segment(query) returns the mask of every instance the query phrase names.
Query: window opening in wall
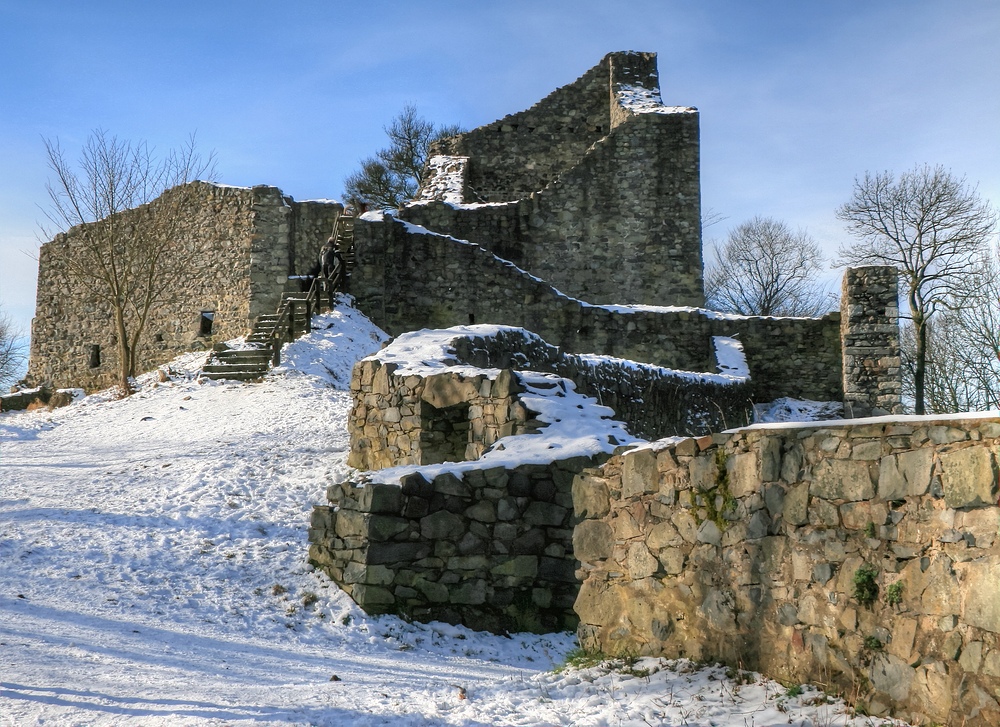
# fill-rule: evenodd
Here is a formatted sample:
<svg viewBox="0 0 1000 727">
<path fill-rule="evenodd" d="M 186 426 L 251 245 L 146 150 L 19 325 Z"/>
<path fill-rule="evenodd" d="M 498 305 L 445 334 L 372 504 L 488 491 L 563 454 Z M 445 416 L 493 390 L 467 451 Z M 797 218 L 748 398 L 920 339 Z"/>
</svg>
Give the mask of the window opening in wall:
<svg viewBox="0 0 1000 727">
<path fill-rule="evenodd" d="M 200 329 L 199 336 L 211 336 L 213 331 L 213 327 L 215 312 L 213 311 L 202 311 L 200 317 Z"/>
<path fill-rule="evenodd" d="M 457 462 L 466 460 L 466 449 L 470 439 L 469 402 L 461 402 L 452 406 L 439 408 L 421 401 L 421 416 L 423 420 L 423 430 L 420 436 L 421 464 L 435 464 L 445 462 Z"/>
<path fill-rule="evenodd" d="M 164 341 L 164 337 L 162 333 L 157 333 L 154 337 L 154 341 L 157 343 L 161 343 Z"/>
<path fill-rule="evenodd" d="M 468 316 L 468 321 L 469 325 L 474 325 L 475 323 L 475 314 L 473 313 L 469 313 Z"/>
<path fill-rule="evenodd" d="M 97 368 L 101 366 L 101 356 L 100 345 L 94 344 L 89 345 L 88 364 L 89 368 Z"/>
</svg>

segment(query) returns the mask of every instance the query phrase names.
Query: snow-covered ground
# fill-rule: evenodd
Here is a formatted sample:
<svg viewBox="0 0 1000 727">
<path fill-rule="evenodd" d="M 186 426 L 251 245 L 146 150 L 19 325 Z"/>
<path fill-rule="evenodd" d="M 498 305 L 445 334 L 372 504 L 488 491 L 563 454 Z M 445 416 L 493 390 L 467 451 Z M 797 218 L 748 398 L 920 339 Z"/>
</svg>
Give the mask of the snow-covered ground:
<svg viewBox="0 0 1000 727">
<path fill-rule="evenodd" d="M 326 485 L 347 477 L 346 389 L 351 363 L 378 348 L 382 335 L 353 310 L 343 307 L 320 320 L 321 329 L 290 346 L 282 366 L 260 384 L 198 382 L 193 376 L 203 357 L 191 354 L 175 361 L 169 382 L 142 376 L 139 393 L 123 401 L 96 394 L 61 410 L 0 415 L 0 725 L 739 725 L 881 725 L 864 717 L 848 722 L 841 706 L 808 689 L 799 696 L 758 677 L 730 679 L 720 667 L 695 668 L 684 661 L 641 660 L 625 669 L 602 666 L 554 671 L 576 644 L 571 634 L 495 636 L 441 624 L 409 624 L 393 617 L 369 618 L 325 577 L 306 565 L 306 529 L 311 505 L 322 502 Z"/>
</svg>

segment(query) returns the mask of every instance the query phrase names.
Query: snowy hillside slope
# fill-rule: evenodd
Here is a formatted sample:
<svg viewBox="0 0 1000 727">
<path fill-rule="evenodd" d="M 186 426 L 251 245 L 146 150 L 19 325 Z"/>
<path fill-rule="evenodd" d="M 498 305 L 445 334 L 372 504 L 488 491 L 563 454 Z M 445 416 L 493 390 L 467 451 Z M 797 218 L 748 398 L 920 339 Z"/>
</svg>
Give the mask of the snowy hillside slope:
<svg viewBox="0 0 1000 727">
<path fill-rule="evenodd" d="M 317 320 L 317 330 L 286 348 L 283 365 L 260 384 L 200 382 L 194 376 L 204 357 L 192 353 L 173 362 L 169 382 L 145 375 L 135 396 L 118 402 L 98 393 L 62 410 L 0 415 L 0 725 L 603 725 L 688 724 L 709 725 L 848 724 L 840 706 L 813 692 L 791 697 L 781 685 L 754 678 L 740 686 L 717 668 L 695 669 L 685 662 L 642 660 L 626 673 L 599 667 L 551 672 L 576 644 L 571 634 L 495 636 L 441 624 L 409 624 L 393 617 L 370 618 L 306 561 L 306 531 L 311 505 L 323 502 L 326 484 L 347 478 L 346 389 L 353 361 L 377 349 L 384 335 L 347 305 Z"/>
</svg>

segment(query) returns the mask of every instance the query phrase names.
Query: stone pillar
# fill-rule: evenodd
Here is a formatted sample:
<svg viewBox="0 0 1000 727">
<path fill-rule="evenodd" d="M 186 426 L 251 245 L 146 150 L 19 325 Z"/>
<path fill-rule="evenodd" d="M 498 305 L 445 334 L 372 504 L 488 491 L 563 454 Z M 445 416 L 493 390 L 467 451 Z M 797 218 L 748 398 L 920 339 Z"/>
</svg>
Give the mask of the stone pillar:
<svg viewBox="0 0 1000 727">
<path fill-rule="evenodd" d="M 898 272 L 894 266 L 871 266 L 847 269 L 843 279 L 841 305 L 841 334 L 843 358 L 843 382 L 845 409 L 847 417 L 872 416 L 901 413 L 901 372 L 899 343 Z"/>
</svg>

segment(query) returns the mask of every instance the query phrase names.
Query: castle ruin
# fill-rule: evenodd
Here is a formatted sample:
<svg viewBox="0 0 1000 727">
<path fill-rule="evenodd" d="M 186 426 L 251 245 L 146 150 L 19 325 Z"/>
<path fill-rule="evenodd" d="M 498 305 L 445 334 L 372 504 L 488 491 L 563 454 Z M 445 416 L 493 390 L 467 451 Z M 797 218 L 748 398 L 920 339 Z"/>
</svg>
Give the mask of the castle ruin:
<svg viewBox="0 0 1000 727">
<path fill-rule="evenodd" d="M 997 724 L 1000 665 L 1000 623 L 996 609 L 999 423 L 989 418 L 934 422 L 850 421 L 717 433 L 745 423 L 747 404 L 786 396 L 844 402 L 849 417 L 900 412 L 897 282 L 893 268 L 861 268 L 845 274 L 840 310 L 814 319 L 730 315 L 703 309 L 697 110 L 662 104 L 653 53 L 611 53 L 583 76 L 524 111 L 436 143 L 416 199 L 391 214 L 368 213 L 356 221 L 350 290 L 363 313 L 400 340 L 354 368 L 350 464 L 368 472 L 328 488 L 328 503 L 313 508 L 309 558 L 369 612 L 395 612 L 498 630 L 578 627 L 582 644 L 607 651 L 727 660 L 794 680 L 821 679 L 862 696 L 874 711 L 939 721 L 967 718 L 969 725 Z M 272 187 L 241 189 L 204 185 L 187 222 L 191 237 L 210 246 L 174 307 L 159 313 L 146 368 L 179 352 L 245 333 L 307 269 L 341 207 L 327 202 L 294 203 Z M 59 258 L 72 254 L 73 230 L 43 246 L 29 376 L 37 383 L 98 387 L 110 361 L 91 367 L 88 346 L 109 346 L 103 313 L 66 275 Z M 590 407 L 580 392 L 607 404 L 593 419 L 615 417 L 574 443 L 542 409 L 558 405 L 571 415 Z M 435 365 L 405 359 L 407 330 L 442 329 Z M 864 602 L 855 587 L 859 572 L 892 598 Z M 724 350 L 740 352 L 739 372 L 726 374 Z M 546 455 L 515 457 L 525 437 Z M 628 450 L 636 433 L 657 442 Z M 205 312 L 213 313 L 211 332 L 199 327 Z"/>
</svg>

